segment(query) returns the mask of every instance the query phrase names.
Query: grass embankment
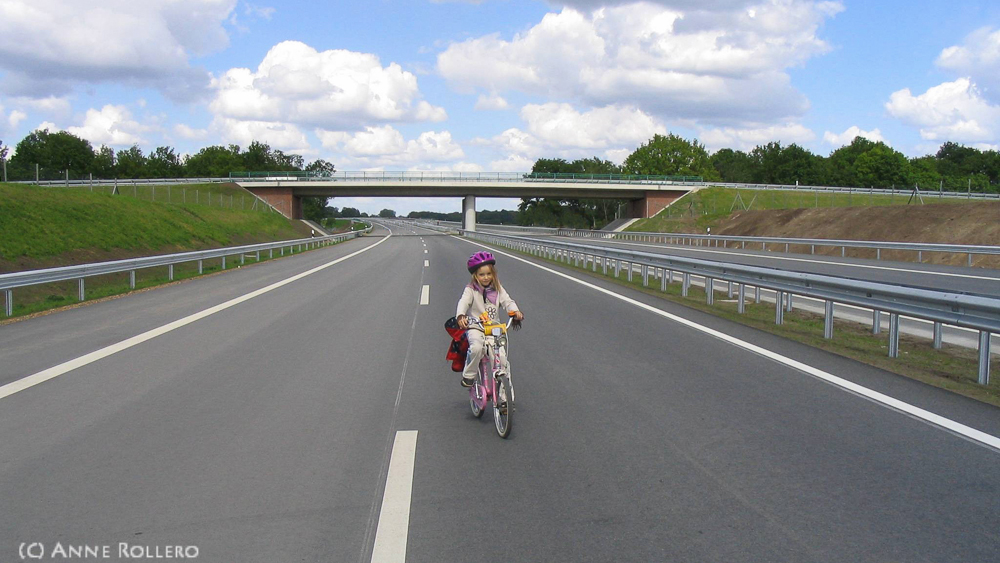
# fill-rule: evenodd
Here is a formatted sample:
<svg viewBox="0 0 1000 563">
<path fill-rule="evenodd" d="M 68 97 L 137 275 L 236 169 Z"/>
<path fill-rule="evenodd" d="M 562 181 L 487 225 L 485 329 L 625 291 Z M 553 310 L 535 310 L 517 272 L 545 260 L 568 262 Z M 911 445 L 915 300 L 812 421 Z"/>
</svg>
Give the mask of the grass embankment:
<svg viewBox="0 0 1000 563">
<path fill-rule="evenodd" d="M 1000 201 L 924 198 L 924 204 L 914 201 L 908 206 L 909 195 L 815 194 L 808 192 L 754 191 L 717 188 L 710 188 L 690 193 L 653 218 L 638 221 L 629 227 L 628 231 L 692 233 L 704 234 L 710 226 L 713 235 L 933 243 L 975 245 L 996 245 L 1000 239 Z M 904 251 L 881 251 L 880 258 L 884 260 L 916 261 L 965 266 L 969 257 L 965 254 Z M 789 252 L 811 253 L 841 256 L 842 247 L 801 245 L 790 245 Z M 1000 268 L 1000 257 L 978 254 L 972 256 L 972 266 Z M 868 248 L 847 248 L 845 256 L 874 259 L 880 254 Z M 766 250 L 782 250 L 772 245 Z"/>
<path fill-rule="evenodd" d="M 834 320 L 834 338 L 823 339 L 823 316 L 795 309 L 784 314 L 783 325 L 774 325 L 775 303 L 753 303 L 752 292 L 748 292 L 744 315 L 738 314 L 735 290 L 732 301 L 716 290 L 715 305 L 707 305 L 704 288 L 691 286 L 687 297 L 683 297 L 679 276 L 675 276 L 675 283 L 667 285 L 667 292 L 660 291 L 661 281 L 650 276 L 649 287 L 644 287 L 642 277 L 636 273 L 630 283 L 627 279 L 627 274 L 623 271 L 620 278 L 615 278 L 611 268 L 606 277 L 599 266 L 597 271 L 532 255 L 533 259 L 547 261 L 595 277 L 600 278 L 748 326 L 793 340 L 987 403 L 1000 406 L 1000 378 L 994 373 L 988 386 L 980 386 L 977 382 L 978 356 L 976 350 L 946 344 L 939 350 L 934 350 L 931 340 L 900 334 L 899 358 L 888 358 L 888 331 L 884 330 L 877 335 L 871 333 L 870 328 L 850 321 Z M 993 354 L 993 365 L 997 365 L 1000 355 Z"/>
<path fill-rule="evenodd" d="M 137 198 L 125 187 L 119 186 L 120 195 L 110 195 L 109 189 L 91 191 L 87 188 L 61 188 L 0 184 L 0 273 L 19 271 L 308 237 L 310 229 L 300 222 L 288 220 L 274 211 L 261 211 L 260 203 L 252 212 L 254 197 L 243 189 L 233 185 L 157 186 L 154 194 L 152 186 L 137 186 Z M 77 302 L 76 282 L 71 282 L 14 289 L 14 316 L 20 316 Z M 126 273 L 86 278 L 87 300 L 130 291 Z M 137 271 L 136 289 L 167 282 L 166 267 Z M 175 265 L 175 280 L 197 275 L 197 264 Z M 204 262 L 205 273 L 221 269 L 221 259 Z M 196 198 L 202 203 L 189 203 Z"/>
<path fill-rule="evenodd" d="M 654 217 L 637 221 L 626 230 L 630 231 L 649 232 L 705 233 L 708 226 L 715 232 L 720 223 L 736 212 L 787 209 L 821 209 L 855 207 L 877 207 L 920 204 L 920 200 L 911 196 L 911 192 L 901 191 L 894 194 L 837 193 L 782 190 L 758 190 L 712 187 L 691 192 L 668 207 Z M 968 200 L 952 198 L 937 198 L 922 196 L 923 204 L 940 203 L 968 203 Z"/>
<path fill-rule="evenodd" d="M 366 228 L 363 223 L 350 221 L 349 219 L 340 219 L 328 218 L 321 221 L 323 228 L 330 232 L 337 233 L 351 231 L 363 230 Z"/>
</svg>

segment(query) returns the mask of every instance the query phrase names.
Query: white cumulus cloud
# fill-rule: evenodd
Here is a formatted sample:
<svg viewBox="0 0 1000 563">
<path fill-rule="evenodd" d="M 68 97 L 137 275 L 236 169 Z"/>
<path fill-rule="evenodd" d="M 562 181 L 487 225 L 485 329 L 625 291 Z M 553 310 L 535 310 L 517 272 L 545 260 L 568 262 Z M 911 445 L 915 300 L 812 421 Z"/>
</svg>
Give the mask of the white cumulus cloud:
<svg viewBox="0 0 1000 563">
<path fill-rule="evenodd" d="M 1000 136 L 1000 106 L 992 105 L 982 97 L 976 85 L 968 78 L 961 78 L 951 82 L 947 82 L 931 88 L 921 95 L 914 96 L 908 88 L 894 92 L 885 106 L 891 115 L 910 125 L 918 127 L 922 138 L 927 140 L 971 143 L 976 142 L 995 142 Z"/>
<path fill-rule="evenodd" d="M 637 146 L 658 133 L 666 133 L 666 127 L 656 119 L 633 107 L 612 105 L 583 112 L 576 111 L 571 105 L 563 103 L 527 104 L 521 111 L 521 117 L 527 123 L 529 132 L 550 147 L 558 148 L 605 149 L 614 146 Z"/>
<path fill-rule="evenodd" d="M 228 46 L 228 34 L 223 26 L 238 0 L 96 0 L 84 2 L 73 0 L 4 0 L 0 5 L 0 69 L 7 71 L 0 86 L 11 94 L 33 97 L 60 96 L 70 92 L 76 82 L 125 82 L 158 88 L 175 99 L 192 99 L 203 93 L 208 81 L 207 73 L 190 67 L 189 58 L 215 52 Z"/>
<path fill-rule="evenodd" d="M 464 151 L 452 138 L 449 131 L 427 131 L 422 133 L 415 139 L 406 140 L 401 132 L 389 125 L 374 127 L 368 127 L 363 131 L 352 133 L 333 131 L 317 130 L 316 134 L 325 149 L 346 155 L 351 163 L 367 166 L 406 165 L 425 165 L 430 162 L 456 161 L 465 157 Z"/>
<path fill-rule="evenodd" d="M 839 3 L 802 0 L 767 0 L 748 9 L 740 2 L 713 2 L 716 9 L 711 15 L 693 2 L 640 3 L 606 6 L 586 13 L 570 8 L 546 15 L 536 26 L 507 40 L 495 34 L 454 43 L 438 56 L 438 71 L 460 92 L 484 91 L 494 93 L 516 90 L 532 94 L 575 100 L 591 107 L 625 103 L 666 119 L 695 119 L 710 123 L 777 122 L 803 114 L 809 105 L 805 97 L 791 86 L 786 70 L 830 49 L 816 34 L 824 21 L 843 8 Z M 576 3 L 579 8 L 598 7 L 585 2 Z"/>
<path fill-rule="evenodd" d="M 503 110 L 509 107 L 508 102 L 501 96 L 494 94 L 488 96 L 484 94 L 480 94 L 474 107 L 475 110 Z"/>
<path fill-rule="evenodd" d="M 104 145 L 121 147 L 147 143 L 142 135 L 155 129 L 152 125 L 140 123 L 125 106 L 107 104 L 99 110 L 91 108 L 86 111 L 83 125 L 67 127 L 66 131 L 81 138 L 88 140 L 93 146 Z"/>
<path fill-rule="evenodd" d="M 443 121 L 447 116 L 443 108 L 433 106 L 421 99 L 416 76 L 393 63 L 383 67 L 377 55 L 341 50 L 318 51 L 299 41 L 286 41 L 273 46 L 255 70 L 235 67 L 212 81 L 217 95 L 210 105 L 210 110 L 218 116 L 235 120 L 280 121 L 331 130 L 357 130 L 374 123 L 417 121 Z"/>
<path fill-rule="evenodd" d="M 975 31 L 966 37 L 964 44 L 945 48 L 935 62 L 941 68 L 953 71 L 958 75 L 968 77 L 982 89 L 981 94 L 994 102 L 1000 102 L 1000 29 L 995 30 L 987 27 Z"/>
<path fill-rule="evenodd" d="M 823 136 L 824 141 L 833 146 L 838 147 L 850 144 L 858 136 L 862 137 L 874 142 L 882 142 L 888 144 L 878 128 L 868 131 L 863 130 L 856 126 L 851 126 L 839 135 L 826 130 Z"/>
<path fill-rule="evenodd" d="M 745 151 L 766 143 L 774 141 L 780 142 L 784 145 L 806 143 L 816 138 L 813 131 L 798 123 L 788 123 L 780 125 L 755 127 L 747 128 L 735 128 L 727 127 L 702 130 L 698 137 L 708 150 L 712 151 L 724 148 L 731 148 Z"/>
<path fill-rule="evenodd" d="M 255 141 L 267 144 L 271 147 L 290 153 L 301 154 L 309 154 L 313 152 L 306 136 L 296 125 L 279 121 L 255 120 L 240 120 L 223 117 L 216 117 L 210 125 L 210 129 L 220 135 L 224 142 L 235 144 L 246 147 Z"/>
</svg>

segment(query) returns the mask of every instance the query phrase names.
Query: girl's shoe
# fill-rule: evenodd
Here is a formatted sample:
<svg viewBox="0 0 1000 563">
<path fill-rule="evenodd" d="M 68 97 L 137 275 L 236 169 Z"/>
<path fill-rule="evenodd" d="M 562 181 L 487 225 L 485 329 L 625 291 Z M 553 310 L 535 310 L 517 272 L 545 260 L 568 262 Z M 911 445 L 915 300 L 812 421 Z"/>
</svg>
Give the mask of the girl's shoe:
<svg viewBox="0 0 1000 563">
<path fill-rule="evenodd" d="M 461 383 L 462 387 L 468 388 L 473 386 L 475 380 L 476 379 L 472 378 L 467 379 L 463 376 Z"/>
</svg>

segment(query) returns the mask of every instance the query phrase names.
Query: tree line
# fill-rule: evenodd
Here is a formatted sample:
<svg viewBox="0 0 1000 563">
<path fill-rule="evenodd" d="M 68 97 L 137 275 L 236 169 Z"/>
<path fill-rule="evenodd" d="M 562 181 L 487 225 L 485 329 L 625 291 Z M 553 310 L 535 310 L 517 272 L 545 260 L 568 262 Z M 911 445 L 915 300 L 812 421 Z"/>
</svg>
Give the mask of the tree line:
<svg viewBox="0 0 1000 563">
<path fill-rule="evenodd" d="M 595 157 L 571 161 L 543 158 L 536 161 L 532 173 L 620 174 L 699 176 L 710 182 L 799 185 L 911 189 L 915 186 L 927 190 L 1000 193 L 1000 154 L 994 150 L 981 150 L 951 142 L 944 143 L 935 154 L 909 158 L 884 143 L 858 136 L 849 144 L 836 149 L 826 158 L 795 144 L 784 146 L 777 141 L 759 145 L 747 152 L 725 148 L 710 154 L 702 144 L 673 134 L 656 135 L 629 155 L 621 165 Z M 519 222 L 524 225 L 599 228 L 615 219 L 626 202 L 622 200 L 562 200 L 550 198 L 521 198 Z"/>
<path fill-rule="evenodd" d="M 860 137 L 822 157 L 796 144 L 765 143 L 746 152 L 725 148 L 710 154 L 701 143 L 674 134 L 656 135 L 631 153 L 621 165 L 596 157 L 571 161 L 558 158 L 539 158 L 531 169 L 533 173 L 624 174 L 701 176 L 705 181 L 857 187 L 943 189 L 947 191 L 1000 192 L 1000 153 L 995 150 L 983 150 L 946 141 L 935 154 L 909 158 L 882 142 Z M 137 145 L 117 151 L 104 145 L 95 150 L 91 143 L 66 131 L 34 130 L 17 144 L 13 155 L 7 162 L 8 149 L 0 140 L 0 152 L 9 180 L 60 179 L 64 177 L 109 179 L 118 178 L 226 177 L 233 172 L 274 171 L 309 171 L 333 174 L 335 165 L 321 159 L 306 164 L 301 155 L 289 154 L 256 140 L 244 149 L 236 144 L 209 146 L 191 155 L 179 155 L 172 147 L 162 146 L 145 155 Z M 516 216 L 490 217 L 491 221 L 538 225 L 598 228 L 617 218 L 625 202 L 614 200 L 563 200 L 548 198 L 523 198 Z M 330 209 L 322 198 L 306 198 L 303 209 L 308 218 L 347 216 L 347 210 Z"/>
<path fill-rule="evenodd" d="M 38 179 L 53 180 L 62 179 L 67 173 L 72 180 L 92 176 L 96 179 L 135 178 L 170 178 L 227 177 L 232 172 L 265 171 L 297 171 L 334 172 L 334 165 L 322 159 L 305 164 L 302 156 L 273 149 L 267 144 L 255 141 L 244 149 L 235 144 L 206 147 L 191 155 L 180 156 L 171 146 L 159 146 L 146 155 L 137 145 L 117 151 L 107 146 L 94 149 L 90 142 L 65 131 L 36 130 L 30 133 L 16 145 L 13 155 L 7 165 L 8 179 L 13 181 Z"/>
</svg>

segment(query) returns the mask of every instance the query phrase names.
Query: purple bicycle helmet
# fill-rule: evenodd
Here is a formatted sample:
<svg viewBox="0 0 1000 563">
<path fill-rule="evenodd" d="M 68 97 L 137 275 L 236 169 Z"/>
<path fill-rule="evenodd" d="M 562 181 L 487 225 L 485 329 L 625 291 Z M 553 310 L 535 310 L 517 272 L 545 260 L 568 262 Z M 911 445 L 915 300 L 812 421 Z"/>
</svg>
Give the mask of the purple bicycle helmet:
<svg viewBox="0 0 1000 563">
<path fill-rule="evenodd" d="M 496 261 L 492 253 L 485 251 L 478 251 L 471 256 L 467 262 L 467 266 L 470 273 L 474 273 L 480 266 L 488 264 L 495 265 Z"/>
</svg>

